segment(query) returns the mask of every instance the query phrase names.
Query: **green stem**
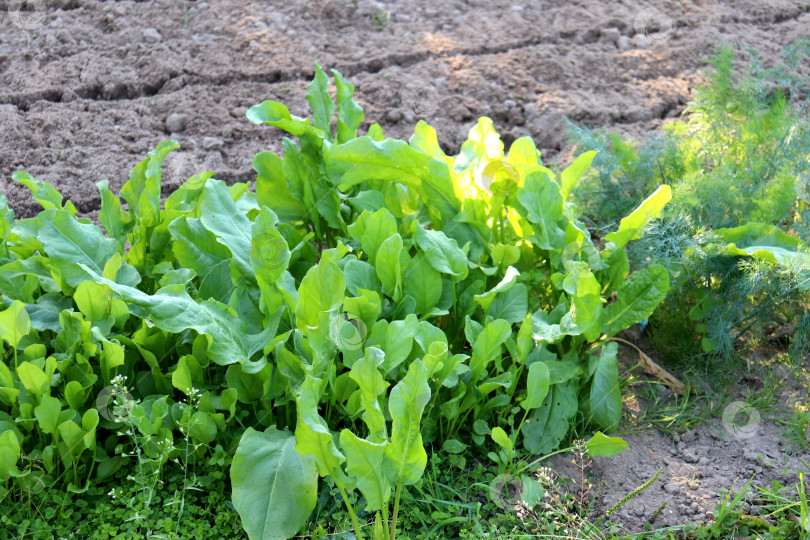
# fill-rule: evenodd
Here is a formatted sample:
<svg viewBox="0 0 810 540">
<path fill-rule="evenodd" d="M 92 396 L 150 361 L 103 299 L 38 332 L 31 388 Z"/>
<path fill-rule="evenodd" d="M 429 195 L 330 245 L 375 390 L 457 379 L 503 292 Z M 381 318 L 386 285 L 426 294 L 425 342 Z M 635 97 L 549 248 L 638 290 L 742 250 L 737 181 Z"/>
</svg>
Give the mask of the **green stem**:
<svg viewBox="0 0 810 540">
<path fill-rule="evenodd" d="M 403 485 L 399 484 L 396 489 L 393 513 L 389 539 L 391 540 L 395 540 L 396 532 L 396 526 L 399 508 L 399 504 L 402 486 Z"/>
<path fill-rule="evenodd" d="M 382 506 L 382 511 L 384 531 L 383 530 L 384 537 L 390 537 L 389 526 L 388 504 L 387 502 Z"/>
<path fill-rule="evenodd" d="M 347 495 L 340 482 L 333 477 L 333 479 L 347 508 L 350 518 L 351 519 L 357 540 L 363 540 L 361 529 L 352 505 L 348 499 Z M 396 515 L 396 506 L 395 508 L 395 517 Z"/>
</svg>

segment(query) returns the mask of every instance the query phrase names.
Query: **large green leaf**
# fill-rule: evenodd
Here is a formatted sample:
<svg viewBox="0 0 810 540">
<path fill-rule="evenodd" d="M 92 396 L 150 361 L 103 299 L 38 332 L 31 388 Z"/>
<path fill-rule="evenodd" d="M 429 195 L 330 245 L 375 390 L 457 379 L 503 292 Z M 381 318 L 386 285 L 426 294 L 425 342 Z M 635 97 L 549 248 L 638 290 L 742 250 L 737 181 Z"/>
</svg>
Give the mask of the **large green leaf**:
<svg viewBox="0 0 810 540">
<path fill-rule="evenodd" d="M 345 428 L 340 435 L 340 441 L 342 449 L 346 457 L 346 471 L 355 478 L 357 487 L 366 499 L 368 511 L 378 511 L 387 505 L 390 497 L 391 485 L 386 469 L 385 457 L 388 442 L 372 442 L 358 437 Z"/>
<path fill-rule="evenodd" d="M 615 302 L 605 307 L 602 316 L 602 330 L 606 336 L 612 336 L 624 329 L 649 317 L 666 296 L 669 289 L 669 275 L 665 268 L 659 265 L 655 264 L 644 269 L 634 272 L 628 280 L 624 282 L 617 292 L 617 297 Z"/>
<path fill-rule="evenodd" d="M 0 339 L 5 340 L 13 350 L 18 346 L 21 340 L 30 332 L 31 326 L 31 320 L 23 302 L 16 300 L 5 310 L 0 312 Z"/>
<path fill-rule="evenodd" d="M 297 439 L 291 434 L 272 427 L 262 433 L 249 427 L 242 436 L 231 465 L 230 474 L 233 490 L 233 503 L 241 518 L 243 527 L 251 540 L 264 540 L 270 538 L 291 538 L 297 534 L 315 507 L 317 499 L 317 472 L 313 456 L 299 454 L 295 448 Z"/>
<path fill-rule="evenodd" d="M 523 442 L 525 449 L 534 454 L 546 454 L 558 448 L 569 432 L 572 422 L 578 411 L 578 404 L 577 393 L 579 388 L 576 380 L 570 380 L 566 383 L 552 385 L 548 394 L 542 405 L 531 413 L 524 424 L 521 430 L 524 436 Z"/>
<path fill-rule="evenodd" d="M 661 214 L 665 205 L 672 199 L 671 187 L 667 185 L 661 185 L 655 192 L 646 199 L 629 215 L 621 220 L 617 231 L 610 233 L 605 236 L 605 240 L 612 242 L 619 248 L 621 248 L 634 239 L 640 238 L 642 230 L 651 219 L 658 218 Z"/>
<path fill-rule="evenodd" d="M 799 258 L 808 258 L 806 247 L 802 241 L 795 237 L 788 235 L 778 227 L 767 224 L 751 222 L 739 227 L 720 229 L 716 229 L 712 232 L 729 244 L 722 250 L 729 255 L 745 255 L 768 262 L 786 265 Z"/>
<path fill-rule="evenodd" d="M 315 67 L 315 75 L 312 82 L 308 86 L 308 91 L 306 97 L 312 108 L 313 114 L 312 123 L 314 127 L 322 131 L 331 139 L 329 135 L 331 131 L 331 123 L 335 108 L 334 102 L 328 92 L 329 83 L 329 79 L 316 62 Z"/>
<path fill-rule="evenodd" d="M 454 216 L 461 206 L 455 192 L 449 168 L 446 162 L 420 152 L 403 141 L 392 139 L 377 141 L 368 136 L 357 138 L 340 145 L 324 145 L 324 156 L 328 175 L 343 193 L 361 182 L 376 180 L 401 183 L 414 189 L 419 193 L 424 204 L 435 210 L 437 218 Z"/>
<path fill-rule="evenodd" d="M 387 430 L 385 416 L 377 397 L 384 393 L 388 386 L 378 368 L 382 363 L 385 357 L 382 351 L 373 347 L 367 347 L 364 357 L 355 362 L 351 367 L 350 376 L 357 384 L 359 389 L 361 406 L 363 413 L 363 420 L 367 426 L 370 433 L 369 437 L 372 442 L 381 442 L 387 440 Z"/>
<path fill-rule="evenodd" d="M 62 279 L 71 287 L 75 287 L 82 281 L 89 279 L 88 274 L 79 267 L 85 265 L 98 274 L 102 273 L 106 263 L 119 249 L 119 243 L 114 239 L 105 237 L 103 231 L 95 225 L 78 221 L 66 211 L 50 209 L 42 212 L 38 215 L 39 227 L 37 238 L 42 244 L 49 258 L 49 264 L 58 271 Z"/>
<path fill-rule="evenodd" d="M 442 279 L 440 273 L 430 265 L 423 253 L 419 252 L 411 261 L 405 273 L 404 294 L 413 297 L 416 302 L 416 308 L 418 313 L 425 314 L 429 313 L 438 303 L 441 298 L 442 292 Z"/>
<path fill-rule="evenodd" d="M 345 457 L 338 449 L 334 442 L 332 433 L 324 420 L 318 412 L 318 405 L 320 394 L 321 380 L 308 374 L 299 390 L 296 401 L 298 413 L 298 419 L 295 433 L 296 441 L 295 449 L 303 455 L 310 455 L 314 457 L 318 472 L 322 476 L 332 475 L 339 483 L 344 477 L 340 466 L 345 461 Z"/>
<path fill-rule="evenodd" d="M 575 159 L 573 163 L 563 170 L 560 175 L 561 193 L 563 200 L 567 200 L 569 195 L 576 186 L 584 173 L 590 166 L 597 153 L 596 151 L 588 151 L 583 153 Z"/>
<path fill-rule="evenodd" d="M 589 399 L 590 420 L 593 424 L 602 428 L 609 432 L 616 429 L 621 418 L 622 404 L 618 377 L 617 356 L 617 345 L 614 341 L 603 345 L 600 355 L 596 361 L 596 366 L 590 388 Z"/>
<path fill-rule="evenodd" d="M 172 248 L 174 254 L 180 264 L 195 271 L 200 276 L 206 276 L 220 263 L 231 258 L 231 254 L 228 248 L 217 241 L 216 235 L 205 227 L 199 218 L 188 218 L 183 216 L 170 223 L 168 228 L 173 239 Z"/>
<path fill-rule="evenodd" d="M 486 372 L 488 366 L 495 358 L 500 356 L 503 343 L 511 336 L 511 326 L 507 321 L 501 320 L 495 320 L 488 324 L 477 337 L 472 347 L 472 356 L 470 362 L 470 368 L 474 381 L 479 380 Z"/>
<path fill-rule="evenodd" d="M 555 181 L 551 179 L 547 173 L 540 171 L 529 173 L 523 186 L 518 193 L 518 199 L 528 213 L 528 220 L 539 226 L 540 231 L 535 233 L 541 248 L 552 250 L 561 248 L 564 236 L 564 232 L 557 223 L 562 216 L 563 208 L 563 198 Z"/>
<path fill-rule="evenodd" d="M 250 372 L 258 371 L 266 364 L 266 358 L 262 357 L 256 362 L 251 362 L 251 357 L 266 346 L 274 336 L 266 330 L 258 334 L 250 335 L 246 333 L 244 323 L 226 306 L 214 300 L 207 300 L 201 303 L 196 302 L 188 295 L 183 285 L 171 285 L 158 290 L 155 295 L 149 295 L 135 288 L 122 285 L 96 275 L 89 268 L 84 267 L 97 283 L 107 285 L 134 308 L 133 312 L 142 317 L 147 318 L 160 329 L 172 333 L 179 333 L 189 328 L 211 337 L 207 353 L 215 363 L 226 365 L 241 361 Z"/>
<path fill-rule="evenodd" d="M 385 471 L 393 485 L 408 485 L 417 482 L 423 474 L 427 459 L 427 455 L 423 446 L 420 425 L 422 413 L 430 398 L 431 392 L 427 381 L 428 371 L 420 360 L 415 360 L 410 366 L 407 374 L 391 391 L 388 404 L 392 422 L 390 443 L 385 447 Z"/>
<path fill-rule="evenodd" d="M 77 211 L 72 202 L 68 201 L 63 205 L 63 195 L 50 184 L 44 181 L 38 180 L 28 173 L 23 171 L 15 171 L 12 175 L 13 180 L 24 185 L 31 191 L 33 199 L 39 203 L 45 209 L 63 209 L 71 215 L 75 215 Z"/>
<path fill-rule="evenodd" d="M 239 276 L 252 278 L 253 272 L 250 259 L 251 245 L 251 222 L 237 207 L 226 184 L 222 181 L 210 179 L 205 185 L 200 210 L 201 210 L 200 221 L 203 226 L 215 235 L 220 243 L 228 248 L 232 255 L 232 271 L 237 268 Z"/>
<path fill-rule="evenodd" d="M 526 399 L 520 404 L 524 409 L 529 410 L 540 407 L 548 394 L 549 389 L 550 377 L 549 370 L 545 363 L 541 362 L 534 362 L 529 366 L 527 380 L 527 390 Z"/>
<path fill-rule="evenodd" d="M 355 89 L 353 85 L 346 80 L 339 71 L 332 69 L 334 77 L 337 91 L 336 98 L 338 109 L 338 115 L 336 127 L 337 143 L 343 143 L 355 138 L 357 130 L 364 117 L 363 110 L 353 99 Z"/>
<path fill-rule="evenodd" d="M 467 256 L 458 246 L 457 242 L 441 231 L 427 230 L 417 225 L 414 235 L 414 240 L 424 254 L 431 266 L 439 272 L 450 275 L 458 279 L 465 279 L 469 273 Z"/>
</svg>

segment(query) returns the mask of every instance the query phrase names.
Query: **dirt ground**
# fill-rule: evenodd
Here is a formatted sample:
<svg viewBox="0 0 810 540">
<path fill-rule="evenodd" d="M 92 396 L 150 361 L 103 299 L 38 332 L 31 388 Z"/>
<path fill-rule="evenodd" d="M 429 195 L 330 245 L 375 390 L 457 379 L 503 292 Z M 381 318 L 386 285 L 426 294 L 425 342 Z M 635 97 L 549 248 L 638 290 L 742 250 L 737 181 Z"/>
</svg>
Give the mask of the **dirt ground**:
<svg viewBox="0 0 810 540">
<path fill-rule="evenodd" d="M 641 135 L 683 112 L 708 55 L 723 40 L 756 46 L 765 59 L 775 58 L 783 45 L 810 34 L 810 10 L 807 0 L 668 1 L 526 0 L 515 2 L 500 0 L 377 0 L 200 1 L 0 0 L 0 188 L 21 218 L 39 210 L 26 191 L 9 179 L 18 168 L 56 185 L 83 213 L 93 214 L 101 203 L 94 183 L 107 178 L 115 189 L 126 181 L 131 167 L 161 140 L 175 137 L 182 146 L 169 160 L 163 177 L 167 193 L 197 171 L 213 170 L 226 181 L 252 181 L 251 159 L 259 150 L 280 150 L 280 133 L 271 128 L 251 125 L 243 115 L 249 106 L 269 98 L 285 102 L 293 114 L 309 116 L 305 95 L 315 61 L 325 68 L 337 68 L 357 86 L 356 97 L 366 111 L 366 125 L 378 121 L 389 135 L 406 138 L 420 117 L 436 127 L 444 150 L 455 153 L 478 116 L 490 116 L 507 142 L 529 133 L 547 157 L 566 156 L 563 116 L 586 126 L 606 125 L 627 134 Z M 638 530 L 668 500 L 655 525 L 703 520 L 717 503 L 719 490 L 765 470 L 763 477 L 795 482 L 796 457 L 786 454 L 780 424 L 763 421 L 755 438 L 728 437 L 719 419 L 677 439 L 652 430 L 627 436 L 631 447 L 617 458 L 596 461 L 594 471 L 607 488 L 598 497 L 605 508 L 664 468 L 657 482 L 618 513 L 631 530 Z"/>
</svg>

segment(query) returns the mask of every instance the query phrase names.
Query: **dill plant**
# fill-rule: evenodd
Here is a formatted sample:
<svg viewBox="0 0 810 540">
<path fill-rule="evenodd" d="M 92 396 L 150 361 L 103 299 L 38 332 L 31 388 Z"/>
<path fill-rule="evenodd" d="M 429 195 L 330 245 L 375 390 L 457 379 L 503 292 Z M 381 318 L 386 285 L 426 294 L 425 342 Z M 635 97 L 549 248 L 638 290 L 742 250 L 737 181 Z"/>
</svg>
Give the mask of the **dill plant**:
<svg viewBox="0 0 810 540">
<path fill-rule="evenodd" d="M 787 259 L 763 260 L 728 251 L 728 242 L 712 231 L 754 223 L 771 225 L 802 241 L 799 252 L 810 239 L 810 127 L 808 79 L 803 73 L 810 50 L 810 40 L 803 39 L 785 48 L 780 61 L 767 66 L 755 50 L 739 51 L 728 45 L 721 46 L 709 61 L 710 69 L 680 121 L 670 123 L 638 143 L 601 130 L 590 130 L 571 125 L 570 134 L 579 151 L 599 150 L 591 169 L 573 195 L 588 222 L 600 235 L 614 228 L 618 217 L 661 184 L 671 185 L 674 194 L 662 217 L 649 223 L 641 240 L 628 253 L 634 268 L 657 262 L 667 268 L 673 285 L 666 300 L 650 319 L 651 336 L 666 360 L 687 360 L 701 354 L 732 360 L 743 338 L 757 337 L 767 328 L 792 323 L 791 355 L 803 355 L 810 350 L 810 322 L 806 295 L 810 281 L 810 259 L 803 253 Z"/>
</svg>

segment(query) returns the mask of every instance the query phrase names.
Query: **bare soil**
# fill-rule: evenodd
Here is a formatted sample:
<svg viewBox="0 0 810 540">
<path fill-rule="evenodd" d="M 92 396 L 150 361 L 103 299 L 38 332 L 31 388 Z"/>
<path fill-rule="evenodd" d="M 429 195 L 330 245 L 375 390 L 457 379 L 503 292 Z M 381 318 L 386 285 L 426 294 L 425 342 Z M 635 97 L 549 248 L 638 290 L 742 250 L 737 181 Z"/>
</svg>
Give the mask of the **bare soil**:
<svg viewBox="0 0 810 540">
<path fill-rule="evenodd" d="M 586 126 L 606 125 L 626 134 L 642 135 L 682 113 L 712 49 L 722 41 L 755 46 L 766 61 L 775 58 L 783 45 L 810 34 L 810 9 L 806 0 L 737 0 L 730 2 L 661 0 L 604 2 L 596 0 L 455 0 L 357 0 L 356 5 L 339 0 L 207 0 L 105 1 L 97 0 L 0 0 L 0 188 L 21 218 L 39 211 L 26 190 L 10 180 L 13 170 L 23 169 L 53 184 L 85 214 L 97 213 L 100 201 L 95 183 L 106 178 L 115 190 L 127 180 L 130 168 L 160 141 L 175 137 L 183 148 L 172 155 L 163 174 L 166 193 L 197 172 L 212 170 L 229 182 L 253 180 L 252 156 L 261 150 L 280 150 L 280 132 L 251 124 L 243 116 L 248 107 L 268 98 L 285 102 L 293 114 L 307 116 L 306 88 L 315 64 L 339 70 L 353 82 L 366 113 L 366 125 L 378 121 L 388 135 L 407 138 L 420 117 L 436 127 L 446 152 L 456 152 L 478 116 L 490 116 L 506 141 L 530 134 L 548 158 L 568 159 L 563 116 Z M 721 490 L 759 473 L 757 481 L 795 482 L 798 457 L 787 447 L 780 423 L 764 417 L 754 438 L 730 437 L 717 417 L 691 432 L 672 437 L 653 430 L 626 435 L 631 447 L 620 456 L 594 463 L 594 472 L 605 487 L 597 497 L 604 509 L 664 468 L 657 482 L 618 512 L 630 530 L 638 530 L 668 500 L 654 525 L 707 520 Z"/>
</svg>

